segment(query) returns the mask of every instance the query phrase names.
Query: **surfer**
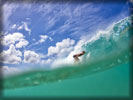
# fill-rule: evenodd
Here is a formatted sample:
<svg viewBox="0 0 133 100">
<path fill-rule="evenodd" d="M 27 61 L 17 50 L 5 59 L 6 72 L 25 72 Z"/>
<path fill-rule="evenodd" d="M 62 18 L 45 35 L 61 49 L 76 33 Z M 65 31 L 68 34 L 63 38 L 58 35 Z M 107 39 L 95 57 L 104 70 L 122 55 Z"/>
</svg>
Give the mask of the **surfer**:
<svg viewBox="0 0 133 100">
<path fill-rule="evenodd" d="M 77 62 L 79 61 L 79 58 L 77 58 L 85 54 L 85 51 L 82 51 L 81 53 L 73 55 L 73 57 L 76 63 Z"/>
</svg>

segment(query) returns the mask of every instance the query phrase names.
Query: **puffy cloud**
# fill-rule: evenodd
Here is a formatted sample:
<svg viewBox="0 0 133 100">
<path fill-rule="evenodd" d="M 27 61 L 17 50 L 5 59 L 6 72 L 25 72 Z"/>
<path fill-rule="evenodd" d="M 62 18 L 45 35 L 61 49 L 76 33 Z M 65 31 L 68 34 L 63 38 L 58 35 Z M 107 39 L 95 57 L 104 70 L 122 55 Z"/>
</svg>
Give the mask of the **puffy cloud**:
<svg viewBox="0 0 133 100">
<path fill-rule="evenodd" d="M 53 39 L 47 35 L 40 35 L 40 40 L 35 43 L 35 45 L 38 44 L 42 43 L 46 41 L 48 39 L 51 41 L 53 41 Z"/>
<path fill-rule="evenodd" d="M 46 35 L 40 35 L 41 40 L 40 38 L 39 42 L 41 43 L 46 41 L 47 38 L 48 40 L 48 36 Z"/>
<path fill-rule="evenodd" d="M 26 46 L 30 43 L 26 40 L 24 39 L 22 39 L 16 44 L 16 48 L 21 48 Z"/>
<path fill-rule="evenodd" d="M 21 62 L 22 61 L 21 57 L 22 55 L 21 51 L 17 50 L 16 49 L 14 45 L 10 45 L 9 49 L 7 50 L 2 51 L 0 54 L 0 62 L 6 63 L 9 64 L 17 64 Z"/>
<path fill-rule="evenodd" d="M 57 42 L 55 48 L 54 46 L 50 46 L 48 49 L 48 56 L 50 56 L 56 54 L 58 56 L 64 56 L 68 53 L 73 49 L 73 45 L 75 44 L 75 40 L 70 40 L 72 39 L 68 38 L 61 41 L 62 42 Z"/>
<path fill-rule="evenodd" d="M 14 67 L 2 66 L 2 70 L 3 74 L 16 74 L 20 72 L 20 70 L 19 69 Z"/>
<path fill-rule="evenodd" d="M 25 38 L 23 34 L 18 32 L 15 33 L 6 35 L 7 36 L 4 36 L 1 42 L 2 45 L 9 46 L 12 44 L 14 45 L 17 41 L 18 43 L 16 45 L 17 48 L 21 48 L 28 45 L 28 41 L 23 38 Z"/>
<path fill-rule="evenodd" d="M 16 44 L 14 43 L 24 38 L 23 34 L 21 33 L 16 32 L 16 33 L 5 35 L 7 36 L 4 36 L 1 42 L 3 43 L 1 44 L 8 46 L 12 44 Z"/>
<path fill-rule="evenodd" d="M 70 52 L 69 53 L 67 57 L 62 58 L 58 58 L 54 61 L 53 62 L 51 66 L 53 68 L 61 67 L 61 66 L 65 65 L 69 65 L 74 64 L 74 62 L 73 55 L 81 52 L 82 50 L 83 52 L 82 45 L 86 43 L 87 40 L 84 38 L 82 38 L 82 39 L 78 41 L 76 45 L 72 48 L 75 48 Z M 82 57 L 78 58 L 81 60 L 79 61 L 82 61 Z M 90 56 L 89 54 L 88 57 Z"/>
<path fill-rule="evenodd" d="M 41 60 L 41 64 L 50 64 L 52 61 L 52 59 L 49 59 L 45 60 Z"/>
<path fill-rule="evenodd" d="M 39 54 L 36 53 L 36 52 L 29 50 L 25 51 L 24 52 L 24 63 L 39 63 L 41 59 L 43 56 Z"/>
</svg>

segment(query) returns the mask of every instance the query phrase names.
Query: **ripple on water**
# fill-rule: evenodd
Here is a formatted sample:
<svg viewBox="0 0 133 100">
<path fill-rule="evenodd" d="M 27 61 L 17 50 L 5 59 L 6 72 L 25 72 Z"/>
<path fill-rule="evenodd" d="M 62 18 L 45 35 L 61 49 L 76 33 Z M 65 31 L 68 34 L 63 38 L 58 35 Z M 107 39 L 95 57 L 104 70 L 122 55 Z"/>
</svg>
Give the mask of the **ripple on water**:
<svg viewBox="0 0 133 100">
<path fill-rule="evenodd" d="M 119 59 L 116 61 L 119 63 L 123 62 Z"/>
<path fill-rule="evenodd" d="M 112 67 L 116 64 L 113 63 L 109 65 L 111 66 Z"/>
<path fill-rule="evenodd" d="M 58 80 L 58 82 L 61 82 L 63 80 Z"/>
<path fill-rule="evenodd" d="M 125 58 L 128 59 L 129 58 L 126 54 Z"/>
<path fill-rule="evenodd" d="M 28 77 L 27 76 L 25 80 L 28 81 L 31 79 Z"/>
<path fill-rule="evenodd" d="M 38 81 L 34 81 L 33 83 L 34 85 L 38 85 L 40 83 Z"/>
</svg>

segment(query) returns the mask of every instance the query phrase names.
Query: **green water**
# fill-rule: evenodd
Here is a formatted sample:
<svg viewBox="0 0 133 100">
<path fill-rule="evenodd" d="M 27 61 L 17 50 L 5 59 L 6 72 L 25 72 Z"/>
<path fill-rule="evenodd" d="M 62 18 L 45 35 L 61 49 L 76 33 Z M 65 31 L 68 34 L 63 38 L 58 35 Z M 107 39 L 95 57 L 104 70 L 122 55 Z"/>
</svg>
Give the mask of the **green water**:
<svg viewBox="0 0 133 100">
<path fill-rule="evenodd" d="M 117 97 L 122 96 L 126 97 L 129 96 L 130 83 L 129 70 L 129 64 L 127 63 L 128 64 L 124 64 L 101 72 L 93 74 L 83 77 L 79 77 L 71 79 L 66 79 L 66 80 L 49 83 L 45 83 L 41 85 L 35 86 L 31 86 L 22 88 L 12 89 L 5 89 L 4 92 L 3 91 L 5 97 L 26 97 L 53 97 L 57 96 L 62 97 L 66 96 L 70 97 L 74 96 L 78 97 L 88 97 L 88 96 L 90 97 L 95 96 L 93 97 L 100 96 L 111 96 Z"/>
<path fill-rule="evenodd" d="M 5 77 L 4 80 L 4 96 L 58 96 L 92 96 L 129 96 L 129 65 L 131 53 L 129 48 L 130 42 L 130 34 L 133 32 L 131 24 L 131 20 L 133 16 L 130 16 L 116 23 L 111 26 L 105 31 L 100 32 L 87 41 L 82 45 L 82 49 L 86 51 L 86 53 L 83 58 L 83 62 L 80 63 L 82 64 L 74 65 L 69 65 L 63 66 L 60 68 L 48 70 L 39 70 L 28 72 L 10 77 Z M 88 55 L 89 53 L 89 57 L 88 59 Z"/>
</svg>

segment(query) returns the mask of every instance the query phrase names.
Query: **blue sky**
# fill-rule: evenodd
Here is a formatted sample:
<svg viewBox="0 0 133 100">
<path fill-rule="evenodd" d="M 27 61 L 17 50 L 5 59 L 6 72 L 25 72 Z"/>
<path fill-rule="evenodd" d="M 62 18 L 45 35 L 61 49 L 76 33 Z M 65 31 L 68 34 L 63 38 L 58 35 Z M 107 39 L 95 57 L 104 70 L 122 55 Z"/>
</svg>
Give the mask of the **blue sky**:
<svg viewBox="0 0 133 100">
<path fill-rule="evenodd" d="M 88 38 L 93 35 L 94 36 L 100 30 L 104 30 L 112 24 L 128 16 L 129 16 L 128 6 L 128 2 L 119 2 L 115 3 L 115 2 L 106 3 L 84 2 L 73 2 L 67 1 L 69 2 L 62 2 L 58 3 L 54 2 L 54 3 L 50 2 L 46 3 L 40 2 L 42 3 L 8 3 L 8 2 L 3 5 L 3 27 L 4 25 L 3 35 L 0 36 L 0 38 L 3 38 L 2 45 L 4 46 L 4 50 L 2 51 L 1 52 L 2 57 L 6 59 L 4 59 L 4 64 L 6 67 L 8 69 L 15 66 L 16 68 L 19 66 L 27 64 L 37 64 L 48 65 L 52 64 L 55 60 L 59 59 L 63 59 L 69 56 L 72 51 L 74 51 L 75 47 L 79 44 L 79 42 L 85 38 Z"/>
</svg>

